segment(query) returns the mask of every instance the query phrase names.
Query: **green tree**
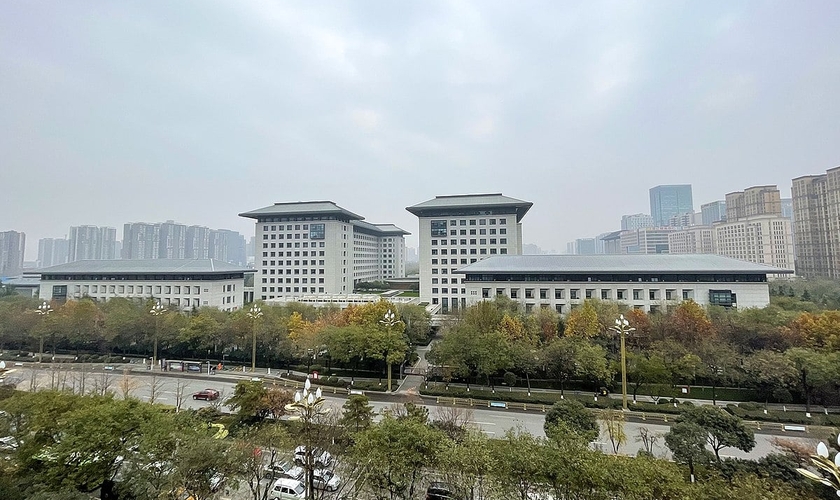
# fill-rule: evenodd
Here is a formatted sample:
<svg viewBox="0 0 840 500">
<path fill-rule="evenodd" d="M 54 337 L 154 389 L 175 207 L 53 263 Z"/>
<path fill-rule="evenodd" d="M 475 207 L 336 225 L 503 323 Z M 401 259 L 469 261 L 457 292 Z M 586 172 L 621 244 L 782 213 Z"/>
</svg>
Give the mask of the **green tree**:
<svg viewBox="0 0 840 500">
<path fill-rule="evenodd" d="M 703 374 L 707 380 L 711 383 L 712 389 L 713 404 L 716 404 L 716 390 L 719 386 L 727 383 L 736 381 L 740 378 L 740 374 L 737 369 L 739 360 L 736 351 L 729 345 L 718 340 L 710 339 L 701 339 L 696 346 L 696 353 L 702 362 Z"/>
<path fill-rule="evenodd" d="M 593 413 L 586 408 L 582 403 L 576 400 L 561 400 L 553 405 L 546 414 L 544 428 L 546 435 L 557 442 L 565 439 L 565 434 L 570 433 L 589 442 L 597 438 L 599 434 L 599 427 Z"/>
<path fill-rule="evenodd" d="M 634 402 L 637 398 L 637 393 L 642 384 L 652 384 L 667 383 L 670 377 L 670 374 L 662 357 L 655 352 L 651 352 L 646 355 L 627 352 L 627 377 L 631 381 L 633 389 L 632 393 Z"/>
<path fill-rule="evenodd" d="M 719 408 L 711 406 L 697 406 L 686 410 L 678 417 L 677 422 L 687 422 L 697 425 L 706 432 L 706 441 L 714 452 L 717 461 L 720 462 L 720 450 L 727 447 L 734 447 L 745 452 L 751 451 L 755 445 L 754 433 L 746 427 L 741 419 Z"/>
<path fill-rule="evenodd" d="M 374 414 L 374 409 L 369 403 L 369 397 L 362 395 L 351 395 L 342 407 L 342 414 L 340 423 L 351 433 L 357 433 L 367 429 L 372 425 Z"/>
<path fill-rule="evenodd" d="M 681 421 L 672 425 L 669 432 L 665 436 L 665 443 L 671 451 L 676 462 L 687 465 L 692 478 L 692 480 L 695 476 L 696 465 L 702 465 L 710 461 L 711 454 L 706 448 L 707 431 L 699 425 L 691 421 Z"/>
<path fill-rule="evenodd" d="M 234 394 L 225 402 L 231 410 L 236 411 L 240 418 L 256 417 L 263 418 L 267 415 L 267 410 L 263 405 L 264 399 L 268 392 L 261 381 L 239 381 L 234 389 Z"/>
<path fill-rule="evenodd" d="M 493 460 L 489 439 L 482 432 L 468 432 L 459 442 L 448 441 L 445 446 L 439 458 L 439 469 L 447 482 L 453 486 L 460 497 L 471 499 L 486 498 L 491 487 L 491 482 L 489 478 L 493 465 Z"/>
<path fill-rule="evenodd" d="M 542 353 L 544 363 L 548 372 L 554 376 L 560 383 L 561 389 L 561 394 L 564 394 L 565 383 L 573 378 L 582 378 L 598 384 L 609 379 L 612 375 L 607 363 L 605 350 L 600 346 L 590 343 L 584 339 L 573 337 L 560 337 L 551 342 Z"/>
<path fill-rule="evenodd" d="M 627 442 L 627 436 L 625 430 L 625 420 L 623 412 L 616 410 L 606 410 L 600 414 L 600 420 L 613 448 L 614 453 L 617 454 L 620 447 Z"/>
<path fill-rule="evenodd" d="M 804 348 L 792 348 L 785 352 L 785 356 L 796 369 L 799 388 L 806 400 L 806 411 L 810 412 L 813 397 L 816 391 L 827 386 L 837 377 L 837 359 L 835 355 Z"/>
<path fill-rule="evenodd" d="M 752 354 L 745 359 L 744 368 L 746 375 L 745 380 L 749 386 L 754 387 L 765 400 L 765 404 L 772 398 L 778 401 L 787 401 L 790 397 L 790 388 L 796 385 L 798 372 L 794 364 L 790 358 L 781 353 L 768 350 L 762 350 Z"/>
<path fill-rule="evenodd" d="M 573 336 L 585 338 L 591 338 L 598 334 L 601 330 L 596 309 L 591 300 L 585 300 L 581 306 L 574 309 L 567 315 L 564 333 L 565 336 Z"/>
</svg>

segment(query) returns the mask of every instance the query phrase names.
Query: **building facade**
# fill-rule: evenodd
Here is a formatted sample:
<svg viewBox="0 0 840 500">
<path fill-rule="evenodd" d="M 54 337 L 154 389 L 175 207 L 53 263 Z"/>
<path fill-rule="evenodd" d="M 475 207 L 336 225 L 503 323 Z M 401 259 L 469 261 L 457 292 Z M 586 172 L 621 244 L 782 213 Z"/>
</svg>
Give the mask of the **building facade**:
<svg viewBox="0 0 840 500">
<path fill-rule="evenodd" d="M 701 205 L 701 209 L 702 225 L 707 226 L 711 226 L 712 224 L 726 220 L 726 202 L 719 200 Z"/>
<path fill-rule="evenodd" d="M 782 209 L 780 192 L 776 185 L 767 185 L 763 186 L 756 186 L 748 188 L 743 191 L 735 192 L 726 194 L 726 199 L 727 221 L 734 221 L 748 218 L 749 217 L 763 215 L 782 215 Z"/>
<path fill-rule="evenodd" d="M 823 277 L 835 279 L 840 278 L 840 166 L 826 170 L 826 174 L 804 176 L 793 179 L 792 184 L 793 220 L 794 237 L 796 249 L 796 274 L 806 277 Z"/>
<path fill-rule="evenodd" d="M 685 300 L 692 300 L 703 306 L 710 305 L 741 308 L 764 307 L 770 303 L 768 275 L 783 274 L 791 272 L 769 266 L 745 262 L 714 255 L 656 255 L 588 256 L 545 255 L 541 256 L 498 256 L 466 266 L 457 272 L 462 275 L 468 305 L 503 295 L 522 304 L 526 312 L 538 308 L 550 308 L 564 315 L 588 299 L 614 301 L 651 313 L 663 311 Z"/>
<path fill-rule="evenodd" d="M 207 259 L 174 260 L 168 259 L 152 259 L 148 260 L 86 260 L 45 268 L 40 271 L 39 299 L 47 301 L 57 301 L 76 300 L 85 297 L 98 301 L 106 301 L 116 297 L 141 300 L 156 299 L 162 304 L 184 310 L 190 310 L 202 307 L 213 307 L 227 311 L 237 310 L 243 306 L 244 274 L 251 271 L 223 262 Z"/>
<path fill-rule="evenodd" d="M 255 297 L 264 300 L 290 301 L 306 296 L 331 294 L 348 295 L 353 293 L 355 284 L 365 281 L 382 281 L 390 277 L 403 277 L 405 270 L 405 249 L 404 236 L 408 233 L 390 224 L 372 224 L 364 222 L 362 217 L 342 208 L 331 201 L 314 201 L 310 202 L 281 203 L 244 213 L 239 216 L 255 219 L 256 256 Z"/>
<path fill-rule="evenodd" d="M 522 251 L 522 219 L 534 203 L 503 196 L 502 193 L 442 196 L 405 208 L 419 219 L 420 300 L 439 307 L 444 314 L 467 306 L 467 298 L 461 277 L 455 272 L 461 267 L 495 255 L 520 255 Z"/>
<path fill-rule="evenodd" d="M 668 225 L 672 217 L 683 214 L 694 212 L 691 185 L 661 185 L 649 189 L 651 214 L 655 227 L 663 227 Z"/>
<path fill-rule="evenodd" d="M 696 226 L 672 232 L 668 235 L 669 249 L 669 254 L 712 254 L 716 253 L 716 247 L 715 230 L 709 226 Z"/>
<path fill-rule="evenodd" d="M 15 277 L 20 275 L 23 269 L 23 263 L 25 251 L 25 233 L 9 230 L 0 232 L 0 277 Z"/>
<path fill-rule="evenodd" d="M 39 240 L 38 259 L 37 265 L 39 268 L 48 267 L 55 265 L 67 263 L 69 251 L 69 240 L 65 239 L 51 238 L 43 238 Z"/>
<path fill-rule="evenodd" d="M 790 237 L 791 231 L 790 220 L 780 215 L 769 215 L 750 216 L 744 219 L 730 222 L 720 223 L 714 226 L 715 236 L 716 254 L 750 262 L 769 265 L 788 270 L 793 272 L 795 268 L 793 253 L 793 243 Z"/>
<path fill-rule="evenodd" d="M 622 216 L 621 223 L 621 230 L 634 230 L 643 228 L 654 227 L 654 220 L 651 215 L 639 213 L 640 214 L 626 215 Z"/>
<path fill-rule="evenodd" d="M 69 237 L 67 262 L 73 262 L 83 260 L 100 260 L 104 259 L 108 260 L 116 258 L 115 250 L 116 240 L 116 228 L 85 225 L 83 226 L 75 226 L 70 228 Z"/>
<path fill-rule="evenodd" d="M 625 254 L 656 254 L 669 253 L 669 243 L 668 236 L 676 229 L 667 227 L 662 227 L 658 228 L 643 228 L 635 230 L 620 232 L 620 253 Z"/>
</svg>

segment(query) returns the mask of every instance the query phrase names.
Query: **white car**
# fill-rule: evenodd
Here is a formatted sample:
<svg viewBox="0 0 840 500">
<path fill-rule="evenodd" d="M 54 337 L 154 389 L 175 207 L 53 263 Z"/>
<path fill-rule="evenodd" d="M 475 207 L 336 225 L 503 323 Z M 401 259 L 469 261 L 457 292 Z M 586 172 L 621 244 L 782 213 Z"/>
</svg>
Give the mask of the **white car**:
<svg viewBox="0 0 840 500">
<path fill-rule="evenodd" d="M 263 468 L 263 477 L 268 479 L 275 480 L 281 478 L 287 478 L 296 479 L 298 478 L 290 473 L 297 468 L 292 464 L 285 461 L 277 461 L 272 464 L 266 464 Z"/>
<path fill-rule="evenodd" d="M 289 500 L 296 500 L 305 499 L 305 493 L 306 489 L 304 485 L 301 481 L 287 478 L 281 478 L 276 481 L 272 487 L 268 499 Z"/>
<path fill-rule="evenodd" d="M 18 441 L 12 436 L 8 436 L 0 438 L 0 450 L 14 450 L 18 448 Z"/>
<path fill-rule="evenodd" d="M 316 468 L 322 468 L 331 467 L 333 463 L 333 457 L 329 452 L 315 448 L 312 452 L 313 461 Z M 306 464 L 306 447 L 302 445 L 296 448 L 294 452 L 294 460 L 296 464 L 302 466 Z"/>
<path fill-rule="evenodd" d="M 327 469 L 315 469 L 313 472 L 313 487 L 317 489 L 327 490 L 328 491 L 333 492 L 338 490 L 341 484 L 341 479 L 331 471 Z M 290 470 L 287 473 L 289 477 L 299 480 L 305 484 L 307 480 L 304 467 L 298 466 Z"/>
</svg>

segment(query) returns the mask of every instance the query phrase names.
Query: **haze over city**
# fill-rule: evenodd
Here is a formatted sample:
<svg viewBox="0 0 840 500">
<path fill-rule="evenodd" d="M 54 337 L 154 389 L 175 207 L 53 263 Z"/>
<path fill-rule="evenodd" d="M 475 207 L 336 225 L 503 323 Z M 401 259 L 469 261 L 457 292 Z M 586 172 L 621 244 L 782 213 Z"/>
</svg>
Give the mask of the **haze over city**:
<svg viewBox="0 0 840 500">
<path fill-rule="evenodd" d="M 85 5 L 48 2 L 8 3 L 0 20 L 0 86 L 0 148 L 4 152 L 0 178 L 0 230 L 13 229 L 27 233 L 26 259 L 35 259 L 38 238 L 65 236 L 70 226 L 88 224 L 121 228 L 125 222 L 170 220 L 254 234 L 253 222 L 236 214 L 283 201 L 330 200 L 374 223 L 393 223 L 413 233 L 406 244 L 417 246 L 417 219 L 404 208 L 442 194 L 496 192 L 535 203 L 524 222 L 524 241 L 562 252 L 567 241 L 618 229 L 621 215 L 649 211 L 648 188 L 661 184 L 692 184 L 695 207 L 753 185 L 776 184 L 789 197 L 792 178 L 837 166 L 840 104 L 835 95 L 840 75 L 840 6 L 835 2 L 591 2 L 575 4 L 475 2 L 289 4 L 277 2 L 91 3 Z"/>
</svg>

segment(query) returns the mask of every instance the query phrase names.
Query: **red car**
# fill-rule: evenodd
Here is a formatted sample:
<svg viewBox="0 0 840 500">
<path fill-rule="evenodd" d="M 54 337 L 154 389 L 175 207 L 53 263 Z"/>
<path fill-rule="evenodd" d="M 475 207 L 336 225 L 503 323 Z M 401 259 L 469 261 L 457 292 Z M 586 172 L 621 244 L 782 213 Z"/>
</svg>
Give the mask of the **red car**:
<svg viewBox="0 0 840 500">
<path fill-rule="evenodd" d="M 195 393 L 192 396 L 194 400 L 201 400 L 212 401 L 218 399 L 220 395 L 219 391 L 212 389 L 206 389 Z"/>
</svg>

